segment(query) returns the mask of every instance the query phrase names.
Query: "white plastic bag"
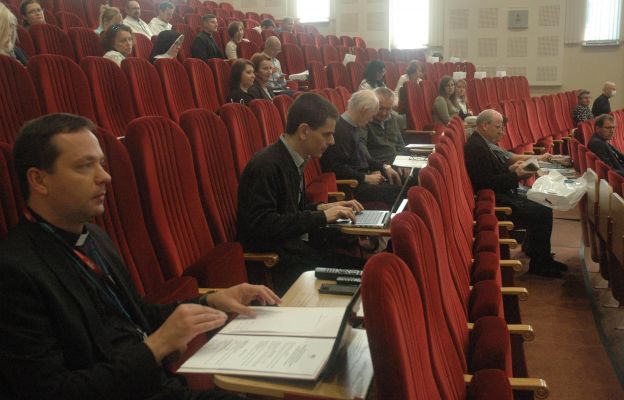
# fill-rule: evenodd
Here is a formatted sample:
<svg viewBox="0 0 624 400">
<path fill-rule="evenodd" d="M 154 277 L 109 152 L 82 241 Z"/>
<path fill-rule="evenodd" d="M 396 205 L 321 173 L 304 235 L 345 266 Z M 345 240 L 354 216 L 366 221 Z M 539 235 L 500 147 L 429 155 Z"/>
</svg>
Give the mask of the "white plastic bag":
<svg viewBox="0 0 624 400">
<path fill-rule="evenodd" d="M 537 179 L 527 193 L 527 198 L 533 201 L 555 210 L 566 211 L 575 207 L 587 191 L 585 175 L 576 179 L 568 179 L 555 170 L 551 170 L 548 175 L 545 175 Z"/>
</svg>

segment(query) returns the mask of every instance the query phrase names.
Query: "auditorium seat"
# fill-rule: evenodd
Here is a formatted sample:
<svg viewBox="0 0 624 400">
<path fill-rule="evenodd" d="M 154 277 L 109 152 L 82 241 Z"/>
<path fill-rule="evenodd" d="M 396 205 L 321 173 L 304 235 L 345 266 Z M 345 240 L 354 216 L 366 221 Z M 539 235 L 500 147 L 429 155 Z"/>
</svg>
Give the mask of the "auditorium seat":
<svg viewBox="0 0 624 400">
<path fill-rule="evenodd" d="M 17 33 L 18 37 L 17 41 L 18 45 L 25 54 L 30 58 L 36 54 L 35 47 L 31 36 L 28 30 L 18 24 L 17 29 Z"/>
<path fill-rule="evenodd" d="M 385 81 L 387 86 L 393 90 L 397 85 L 399 77 L 400 77 L 396 63 L 388 61 L 384 62 L 386 70 L 385 77 Z"/>
<path fill-rule="evenodd" d="M 61 112 L 72 113 L 86 117 L 94 121 L 96 116 L 92 103 L 92 93 L 85 75 L 78 65 L 70 59 L 61 55 L 47 54 L 40 54 L 29 60 L 28 69 L 35 86 L 39 91 L 39 99 L 43 114 Z"/>
<path fill-rule="evenodd" d="M 133 33 L 133 54 L 137 57 L 142 58 L 146 60 L 149 60 L 153 45 L 152 41 L 143 34 Z"/>
<path fill-rule="evenodd" d="M 220 104 L 224 104 L 229 102 L 229 93 L 230 91 L 229 84 L 231 65 L 222 59 L 213 58 L 208 60 L 207 63 L 211 70 L 212 71 L 217 91 L 216 93 Z"/>
<path fill-rule="evenodd" d="M 363 64 L 359 62 L 350 62 L 346 64 L 347 71 L 349 76 L 350 84 L 349 88 L 354 92 L 359 91 L 359 86 L 363 79 L 364 75 L 364 68 L 365 68 Z"/>
<path fill-rule="evenodd" d="M 342 62 L 332 62 L 326 65 L 326 69 L 328 84 L 328 86 L 334 88 L 338 86 L 343 86 L 349 88 L 351 87 L 351 83 L 349 77 L 349 75 L 346 68 Z"/>
<path fill-rule="evenodd" d="M 351 48 L 344 46 L 340 45 L 335 47 L 338 53 L 338 61 L 343 62 L 344 59 L 346 54 L 351 54 L 350 49 Z"/>
<path fill-rule="evenodd" d="M 319 35 L 314 36 L 314 39 L 316 47 L 320 50 L 323 45 L 328 45 L 329 43 L 326 37 L 322 35 L 319 34 Z"/>
<path fill-rule="evenodd" d="M 352 53 L 356 56 L 356 60 L 355 61 L 362 64 L 362 65 L 366 65 L 369 61 L 369 58 L 368 53 L 365 48 L 355 47 L 352 48 Z"/>
<path fill-rule="evenodd" d="M 73 59 L 74 57 L 74 53 L 69 38 L 65 32 L 58 27 L 48 24 L 37 24 L 30 27 L 29 32 L 33 40 L 35 48 L 37 54 L 52 54 L 61 55 Z"/>
<path fill-rule="evenodd" d="M 63 16 L 59 19 L 59 12 L 63 12 L 70 13 L 79 18 L 83 25 L 80 26 L 87 26 L 86 24 L 88 21 L 84 5 L 84 0 L 55 0 L 55 10 L 57 11 L 55 15 L 58 21 L 59 27 L 63 28 L 63 23 L 61 18 L 65 18 L 67 22 L 70 22 L 72 18 L 71 15 L 68 20 L 67 16 Z"/>
<path fill-rule="evenodd" d="M 377 50 L 378 49 L 367 47 L 366 50 L 369 62 L 370 61 L 379 59 L 379 56 Z"/>
<path fill-rule="evenodd" d="M 186 58 L 191 57 L 191 46 L 194 39 L 196 35 L 194 28 L 186 24 L 182 23 L 172 23 L 172 30 L 180 33 L 184 35 L 184 40 L 178 54 L 178 59 L 182 62 Z"/>
<path fill-rule="evenodd" d="M 152 303 L 166 304 L 175 301 L 187 300 L 198 296 L 197 281 L 191 277 L 182 277 L 165 280 L 160 263 L 157 257 L 145 225 L 145 219 L 140 203 L 139 191 L 136 185 L 134 170 L 126 150 L 119 140 L 113 135 L 105 130 L 99 129 L 96 133 L 102 149 L 109 162 L 105 165 L 112 179 L 107 186 L 106 199 L 106 211 L 100 216 L 96 218 L 96 223 L 106 230 L 122 256 L 135 285 L 140 295 L 145 296 L 145 300 Z"/>
<path fill-rule="evenodd" d="M 194 169 L 190 144 L 179 126 L 170 120 L 160 117 L 141 117 L 129 124 L 126 133 L 125 143 L 134 167 L 138 186 L 142 189 L 140 194 L 146 223 L 158 257 L 167 270 L 164 272 L 167 279 L 183 276 L 191 276 L 196 278 L 200 287 L 228 287 L 248 280 L 244 264 L 242 248 L 239 243 L 226 243 L 215 246 L 202 209 Z"/>
<path fill-rule="evenodd" d="M 282 45 L 289 44 L 298 45 L 297 36 L 293 33 L 285 31 L 278 32 L 278 36 Z"/>
<path fill-rule="evenodd" d="M 194 100 L 190 82 L 186 71 L 181 63 L 175 59 L 159 59 L 155 61 L 155 66 L 161 82 L 166 105 L 169 111 L 169 114 L 174 121 L 178 122 L 181 114 L 185 111 L 197 107 Z"/>
<path fill-rule="evenodd" d="M 189 77 L 189 78 L 195 101 L 198 107 L 212 111 L 216 111 L 220 106 L 213 74 L 211 70 L 206 63 L 201 60 L 192 58 L 187 58 L 184 62 L 184 66 Z"/>
<path fill-rule="evenodd" d="M 238 103 L 230 103 L 222 105 L 219 109 L 218 113 L 224 122 L 228 129 L 230 136 L 237 174 L 240 177 L 247 163 L 253 155 L 264 147 L 263 136 L 259 123 L 251 110 L 245 105 Z"/>
<path fill-rule="evenodd" d="M 472 378 L 470 385 L 466 385 L 460 356 L 453 351 L 450 337 L 448 331 L 436 328 L 440 326 L 437 322 L 428 318 L 430 314 L 424 305 L 423 294 L 406 264 L 395 255 L 388 253 L 379 253 L 367 262 L 362 278 L 361 296 L 364 310 L 366 330 L 373 364 L 376 394 L 381 398 L 394 399 L 427 400 L 436 399 L 496 399 L 501 400 L 514 398 L 506 375 L 499 370 L 485 369 L 477 372 Z M 366 316 L 377 316 L 371 319 Z"/>
<path fill-rule="evenodd" d="M 249 19 L 255 20 L 258 24 L 262 22 L 260 15 L 256 12 L 251 12 L 251 11 L 245 13 L 245 17 Z"/>
<path fill-rule="evenodd" d="M 101 45 L 100 39 L 96 33 L 90 28 L 73 27 L 68 29 L 68 35 L 75 53 L 75 59 L 78 63 L 83 58 L 89 56 L 103 56 L 104 51 Z"/>
<path fill-rule="evenodd" d="M 342 61 L 339 57 L 339 55 L 337 49 L 332 45 L 321 45 L 320 49 L 321 55 L 323 62 L 323 64 L 328 65 L 329 63 L 336 62 L 342 62 Z"/>
<path fill-rule="evenodd" d="M 367 47 L 365 40 L 362 37 L 356 36 L 353 37 L 354 46 L 358 48 L 361 48 L 366 49 Z"/>
<path fill-rule="evenodd" d="M 319 50 L 316 46 L 312 45 L 302 45 L 301 48 L 303 55 L 305 63 L 305 65 L 309 65 L 309 63 L 313 61 L 317 62 L 322 63 L 322 59 L 321 54 Z"/>
<path fill-rule="evenodd" d="M 132 98 L 128 82 L 122 70 L 112 61 L 104 58 L 96 57 L 86 57 L 81 61 L 80 65 L 86 76 L 90 86 L 93 97 L 93 102 L 98 124 L 119 137 L 124 135 L 126 126 L 136 115 L 131 98 Z"/>
<path fill-rule="evenodd" d="M 132 100 L 137 116 L 161 116 L 169 118 L 169 113 L 165 101 L 165 97 L 161 85 L 161 80 L 155 67 L 145 59 L 134 57 L 129 57 L 122 61 L 121 68 L 127 79 L 132 96 Z"/>
<path fill-rule="evenodd" d="M 347 89 L 346 87 L 342 86 L 339 86 L 335 87 L 336 92 L 342 97 L 343 104 L 343 108 L 346 110 L 348 106 L 348 102 L 351 96 L 352 92 Z"/>
<path fill-rule="evenodd" d="M 237 44 L 237 54 L 238 58 L 242 58 L 250 60 L 254 54 L 258 53 L 261 51 L 259 46 L 253 42 L 249 41 L 245 41 L 243 40 Z"/>
<path fill-rule="evenodd" d="M 294 74 L 303 72 L 307 69 L 305 63 L 303 54 L 301 50 L 297 44 L 288 43 L 284 43 L 282 46 L 282 50 L 280 54 L 278 54 L 282 68 L 283 72 L 286 74 Z"/>
<path fill-rule="evenodd" d="M 342 44 L 340 40 L 337 36 L 332 34 L 327 34 L 326 37 L 329 45 L 332 46 L 341 46 Z"/>
<path fill-rule="evenodd" d="M 273 98 L 273 103 L 277 109 L 279 113 L 281 121 L 283 126 L 286 127 L 288 111 L 293 102 L 293 98 L 287 95 L 278 95 Z"/>
<path fill-rule="evenodd" d="M 28 121 L 41 115 L 41 111 L 37 94 L 34 84 L 31 77 L 23 66 L 11 56 L 0 55 L 0 114 L 3 116 L 0 119 L 0 142 L 4 142 L 10 144 L 14 143 L 16 137 L 23 124 Z"/>
<path fill-rule="evenodd" d="M 261 130 L 263 139 L 263 145 L 266 146 L 273 143 L 278 140 L 281 134 L 284 133 L 284 126 L 281 119 L 279 110 L 277 108 L 271 101 L 262 99 L 255 99 L 250 102 L 249 105 L 257 120 Z"/>
<path fill-rule="evenodd" d="M 311 89 L 323 89 L 329 87 L 328 79 L 326 73 L 324 65 L 320 62 L 315 61 L 311 61 L 307 63 L 307 68 L 309 72 L 309 81 Z"/>
<path fill-rule="evenodd" d="M 86 27 L 85 22 L 77 15 L 71 12 L 63 11 L 59 11 L 54 14 L 58 22 L 58 27 L 67 32 L 69 28 Z"/>
<path fill-rule="evenodd" d="M 305 46 L 315 46 L 314 38 L 311 34 L 303 32 L 297 33 L 297 36 L 298 45 L 302 47 Z"/>
<path fill-rule="evenodd" d="M 262 36 L 259 32 L 252 28 L 249 28 L 245 30 L 245 37 L 252 43 L 256 45 L 259 51 L 261 51 L 264 47 L 264 39 L 263 41 Z"/>
<path fill-rule="evenodd" d="M 266 41 L 267 38 L 271 36 L 275 36 L 278 37 L 277 33 L 273 30 L 263 30 L 262 29 L 261 34 L 263 41 Z"/>
<path fill-rule="evenodd" d="M 342 114 L 345 110 L 345 108 L 342 96 L 333 88 L 326 88 L 322 90 L 325 94 L 327 98 L 337 109 L 339 114 Z"/>
</svg>

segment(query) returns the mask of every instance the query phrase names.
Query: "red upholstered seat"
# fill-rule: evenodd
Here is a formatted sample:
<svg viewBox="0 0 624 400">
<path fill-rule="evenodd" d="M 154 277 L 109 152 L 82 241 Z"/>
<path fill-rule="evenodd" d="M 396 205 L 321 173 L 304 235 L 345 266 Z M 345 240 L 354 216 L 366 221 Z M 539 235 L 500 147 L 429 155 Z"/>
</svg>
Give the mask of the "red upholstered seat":
<svg viewBox="0 0 624 400">
<path fill-rule="evenodd" d="M 290 96 L 284 95 L 278 95 L 273 98 L 273 103 L 278 110 L 282 123 L 284 127 L 286 126 L 288 111 L 294 100 Z"/>
<path fill-rule="evenodd" d="M 96 222 L 105 229 L 116 245 L 140 294 L 145 295 L 147 301 L 164 304 L 169 302 L 185 300 L 198 296 L 198 291 L 196 279 L 189 277 L 173 278 L 166 281 L 145 225 L 145 220 L 141 205 L 133 168 L 126 150 L 119 140 L 115 136 L 101 129 L 97 134 L 100 145 L 108 160 L 115 160 L 107 163 L 107 169 L 112 178 L 111 182 L 107 187 L 105 213 L 96 218 Z"/>
<path fill-rule="evenodd" d="M 303 32 L 297 33 L 297 36 L 298 45 L 302 47 L 305 46 L 315 46 L 314 37 L 309 33 Z"/>
<path fill-rule="evenodd" d="M 101 45 L 100 39 L 96 33 L 91 28 L 77 27 L 68 28 L 68 35 L 72 44 L 75 54 L 75 58 L 78 62 L 83 58 L 89 56 L 103 56 L 104 51 Z"/>
<path fill-rule="evenodd" d="M 184 60 L 184 66 L 189 77 L 195 101 L 198 107 L 212 111 L 216 111 L 220 105 L 216 87 L 212 71 L 211 70 L 206 63 L 201 60 L 192 58 L 188 58 Z"/>
<path fill-rule="evenodd" d="M 278 36 L 282 44 L 282 45 L 287 44 L 293 44 L 298 45 L 298 43 L 296 35 L 290 32 L 284 31 L 278 32 Z"/>
<path fill-rule="evenodd" d="M 84 21 L 87 25 L 89 27 L 94 29 L 98 27 L 99 25 L 100 2 L 97 0 L 86 0 L 84 3 L 85 12 L 86 16 L 86 20 Z"/>
<path fill-rule="evenodd" d="M 343 108 L 346 110 L 348 106 L 348 102 L 351 96 L 352 92 L 347 88 L 343 86 L 337 86 L 335 89 L 337 93 L 341 95 L 343 103 Z"/>
<path fill-rule="evenodd" d="M 347 66 L 347 71 L 349 76 L 350 84 L 350 88 L 353 92 L 358 91 L 360 83 L 363 79 L 364 72 L 364 68 L 365 68 L 363 64 L 359 62 L 348 62 L 346 68 Z"/>
<path fill-rule="evenodd" d="M 396 63 L 390 62 L 384 62 L 386 69 L 385 80 L 387 87 L 392 88 L 396 88 L 398 82 L 399 76 L 398 68 Z"/>
<path fill-rule="evenodd" d="M 84 6 L 85 0 L 55 0 L 55 10 L 58 11 L 55 15 L 60 26 L 62 27 L 62 24 L 57 13 L 62 11 L 74 14 L 77 17 L 85 24 L 88 22 L 87 17 Z"/>
<path fill-rule="evenodd" d="M 133 35 L 133 53 L 137 57 L 142 58 L 146 60 L 149 60 L 153 45 L 153 42 L 143 34 L 135 33 Z"/>
<path fill-rule="evenodd" d="M 340 40 L 336 35 L 330 34 L 328 35 L 326 35 L 327 40 L 329 45 L 334 46 L 338 46 L 342 45 L 341 41 Z"/>
<path fill-rule="evenodd" d="M 264 48 L 264 41 L 262 38 L 262 34 L 257 31 L 251 27 L 245 30 L 245 37 L 252 43 L 256 45 L 259 51 Z"/>
<path fill-rule="evenodd" d="M 82 27 L 86 27 L 86 25 L 82 18 L 75 14 L 71 12 L 63 11 L 59 11 L 54 14 L 58 22 L 58 27 L 67 32 L 69 28 Z"/>
<path fill-rule="evenodd" d="M 225 104 L 219 108 L 218 112 L 228 129 L 230 136 L 237 174 L 240 177 L 247 163 L 253 155 L 264 147 L 263 134 L 259 124 L 252 111 L 247 106 L 237 103 Z"/>
<path fill-rule="evenodd" d="M 23 27 L 18 25 L 17 28 L 18 41 L 18 45 L 21 49 L 29 58 L 35 55 L 36 53 L 35 47 L 31 36 L 27 29 Z"/>
<path fill-rule="evenodd" d="M 297 44 L 289 43 L 283 43 L 282 46 L 282 52 L 278 56 L 280 60 L 283 71 L 287 74 L 293 74 L 300 73 L 306 70 L 306 65 L 304 59 L 303 54 L 301 50 Z"/>
<path fill-rule="evenodd" d="M 184 276 L 194 276 L 201 287 L 227 287 L 246 281 L 247 277 L 243 259 L 242 248 L 238 243 L 225 243 L 215 247 L 202 208 L 192 158 L 191 147 L 181 128 L 170 120 L 160 117 L 141 117 L 128 125 L 125 141 L 135 169 L 138 184 L 141 189 L 141 198 L 147 226 L 159 259 L 167 270 L 164 275 L 168 278 Z"/>
<path fill-rule="evenodd" d="M 319 34 L 319 35 L 314 36 L 314 39 L 316 47 L 320 49 L 322 45 L 328 45 L 329 43 L 326 37 L 322 35 Z"/>
<path fill-rule="evenodd" d="M 29 60 L 28 69 L 35 85 L 38 89 L 42 113 L 66 112 L 83 116 L 95 121 L 95 114 L 93 109 L 91 92 L 85 75 L 78 65 L 70 59 L 60 55 L 45 54 L 36 56 Z"/>
<path fill-rule="evenodd" d="M 359 47 L 355 47 L 351 49 L 353 53 L 356 57 L 356 62 L 360 63 L 365 64 L 369 62 L 369 56 L 366 48 Z"/>
<path fill-rule="evenodd" d="M 377 49 L 367 47 L 366 50 L 368 57 L 369 61 L 375 60 L 379 59 L 379 57 Z"/>
<path fill-rule="evenodd" d="M 186 71 L 181 63 L 175 59 L 159 59 L 155 61 L 155 66 L 159 76 L 169 114 L 174 121 L 178 122 L 181 114 L 185 111 L 197 107 L 194 100 L 190 82 Z"/>
<path fill-rule="evenodd" d="M 325 68 L 321 62 L 313 61 L 307 62 L 307 66 L 309 73 L 309 80 L 311 89 L 323 89 L 329 87 L 329 85 L 326 73 Z"/>
<path fill-rule="evenodd" d="M 224 60 L 220 59 L 213 58 L 208 60 L 207 63 L 211 70 L 212 70 L 217 92 L 216 92 L 219 100 L 219 104 L 224 104 L 228 102 L 226 99 L 228 99 L 230 89 L 229 86 L 230 73 L 231 69 L 231 64 L 225 62 Z"/>
<path fill-rule="evenodd" d="M 134 107 L 138 116 L 158 116 L 169 117 L 169 113 L 166 106 L 164 96 L 160 82 L 160 78 L 154 66 L 146 60 L 138 57 L 129 57 L 122 61 L 121 68 L 127 78 L 131 93 Z"/>
<path fill-rule="evenodd" d="M 238 58 L 251 59 L 253 55 L 261 51 L 259 46 L 253 42 L 249 41 L 242 41 L 237 44 L 237 54 Z"/>
<path fill-rule="evenodd" d="M 0 116 L 0 142 L 5 142 L 11 144 L 15 141 L 18 131 L 25 122 L 41 115 L 38 97 L 32 80 L 26 69 L 17 61 L 13 58 L 5 55 L 0 55 Z"/>
<path fill-rule="evenodd" d="M 338 86 L 351 87 L 351 81 L 350 83 L 349 75 L 346 68 L 342 62 L 331 62 L 326 65 L 327 78 L 329 87 L 334 88 Z"/>
<path fill-rule="evenodd" d="M 35 48 L 37 54 L 53 54 L 60 55 L 74 59 L 74 52 L 69 38 L 65 32 L 58 27 L 48 24 L 36 24 L 29 29 Z"/>
<path fill-rule="evenodd" d="M 322 59 L 324 64 L 326 65 L 332 62 L 339 62 L 343 61 L 339 58 L 339 54 L 336 48 L 332 45 L 321 45 L 320 50 Z"/>
<path fill-rule="evenodd" d="M 125 131 L 126 126 L 136 115 L 131 99 L 132 97 L 126 77 L 120 68 L 112 61 L 104 58 L 96 57 L 86 57 L 81 61 L 80 65 L 88 79 L 93 95 L 93 101 L 98 124 L 118 136 L 123 136 Z M 114 85 L 110 83 L 114 81 Z"/>
<path fill-rule="evenodd" d="M 341 114 L 345 111 L 345 109 L 344 104 L 342 96 L 338 93 L 336 89 L 331 88 L 330 88 L 323 89 L 324 93 L 325 93 L 327 98 L 337 109 L 340 115 Z"/>
<path fill-rule="evenodd" d="M 284 126 L 281 119 L 279 110 L 277 108 L 270 100 L 256 99 L 251 101 L 249 105 L 257 120 L 261 129 L 263 138 L 263 145 L 266 146 L 273 143 L 278 140 L 281 134 L 284 133 Z"/>
<path fill-rule="evenodd" d="M 318 48 L 314 45 L 302 45 L 301 47 L 303 54 L 305 65 L 309 65 L 310 62 L 315 61 L 321 63 L 322 59 L 321 54 Z"/>
</svg>

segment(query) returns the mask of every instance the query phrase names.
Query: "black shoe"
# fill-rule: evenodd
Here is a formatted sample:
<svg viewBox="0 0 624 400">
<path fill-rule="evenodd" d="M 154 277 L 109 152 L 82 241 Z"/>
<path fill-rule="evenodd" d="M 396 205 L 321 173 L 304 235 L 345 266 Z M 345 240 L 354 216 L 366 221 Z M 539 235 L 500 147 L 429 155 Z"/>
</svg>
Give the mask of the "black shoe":
<svg viewBox="0 0 624 400">
<path fill-rule="evenodd" d="M 549 263 L 539 263 L 531 261 L 529 267 L 528 273 L 551 278 L 561 278 L 563 275 L 561 271 L 557 267 L 552 265 Z"/>
<path fill-rule="evenodd" d="M 549 265 L 563 272 L 568 271 L 568 269 L 569 269 L 567 265 L 561 262 L 551 259 L 549 263 Z"/>
</svg>

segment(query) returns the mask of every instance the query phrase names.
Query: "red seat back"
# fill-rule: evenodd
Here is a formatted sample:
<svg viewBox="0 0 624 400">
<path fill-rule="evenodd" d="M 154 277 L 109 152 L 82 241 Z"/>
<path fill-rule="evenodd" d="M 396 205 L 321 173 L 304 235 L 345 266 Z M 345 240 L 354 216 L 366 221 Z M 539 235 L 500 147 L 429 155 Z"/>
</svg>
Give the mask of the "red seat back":
<svg viewBox="0 0 624 400">
<path fill-rule="evenodd" d="M 240 58 L 251 59 L 253 55 L 261 51 L 259 46 L 253 42 L 249 41 L 245 41 L 243 40 L 237 44 L 237 56 Z"/>
<path fill-rule="evenodd" d="M 30 58 L 36 54 L 35 47 L 31 36 L 27 29 L 24 28 L 18 24 L 17 29 L 18 41 L 18 45 L 25 54 Z"/>
<path fill-rule="evenodd" d="M 197 107 L 194 100 L 190 82 L 186 71 L 181 63 L 175 59 L 159 59 L 155 61 L 155 66 L 162 84 L 163 92 L 165 98 L 165 102 L 169 111 L 169 114 L 174 121 L 178 122 L 182 113 L 187 110 Z"/>
<path fill-rule="evenodd" d="M 253 155 L 264 147 L 262 131 L 258 122 L 252 111 L 247 106 L 237 103 L 228 103 L 220 107 L 218 112 L 228 129 L 230 136 L 232 147 L 232 151 L 235 161 L 237 176 L 240 177 L 247 163 Z"/>
<path fill-rule="evenodd" d="M 283 59 L 282 66 L 284 73 L 289 74 L 293 74 L 302 72 L 307 69 L 305 65 L 303 54 L 301 50 L 298 45 L 290 43 L 284 43 L 282 46 L 282 55 Z"/>
<path fill-rule="evenodd" d="M 146 60 L 138 57 L 129 57 L 122 61 L 121 68 L 127 78 L 132 95 L 132 99 L 134 107 L 138 116 L 162 116 L 168 118 L 169 116 L 160 82 L 160 78 L 154 66 Z"/>
<path fill-rule="evenodd" d="M 62 11 L 58 11 L 55 15 L 58 22 L 58 27 L 67 32 L 69 28 L 82 27 L 86 27 L 85 21 L 75 14 L 71 12 Z"/>
<path fill-rule="evenodd" d="M 321 55 L 324 64 L 327 65 L 330 63 L 335 62 L 340 62 L 342 61 L 339 57 L 338 51 L 337 50 L 334 46 L 330 45 L 323 45 L 320 47 Z"/>
<path fill-rule="evenodd" d="M 360 83 L 363 79 L 364 69 L 364 65 L 359 62 L 348 62 L 347 65 L 347 70 L 349 77 L 351 85 L 350 86 L 351 90 L 358 91 Z"/>
<path fill-rule="evenodd" d="M 373 48 L 368 48 L 367 46 L 366 50 L 369 62 L 370 61 L 379 59 L 379 56 L 377 50 Z"/>
<path fill-rule="evenodd" d="M 73 13 L 82 23 L 82 26 L 85 26 L 88 21 L 84 6 L 85 1 L 81 0 L 55 0 L 55 9 L 58 11 L 55 15 L 60 26 L 62 27 L 62 23 L 59 17 L 59 12 Z"/>
<path fill-rule="evenodd" d="M 214 58 L 215 59 L 209 59 L 207 63 L 211 70 L 213 74 L 215 85 L 217 90 L 216 93 L 218 99 L 219 104 L 225 104 L 229 94 L 230 89 L 229 86 L 230 73 L 231 69 L 231 64 L 227 63 L 223 60 Z"/>
<path fill-rule="evenodd" d="M 338 86 L 351 87 L 351 83 L 349 77 L 346 67 L 340 62 L 332 62 L 328 64 L 327 63 L 326 67 L 328 86 L 334 88 Z"/>
<path fill-rule="evenodd" d="M 345 108 L 342 96 L 338 93 L 336 89 L 332 88 L 327 88 L 323 90 L 327 98 L 337 109 L 340 115 L 341 114 L 345 111 Z"/>
<path fill-rule="evenodd" d="M 211 70 L 206 63 L 201 60 L 192 58 L 188 58 L 184 60 L 184 66 L 189 77 L 195 101 L 198 107 L 212 111 L 216 111 L 220 105 L 218 100 L 217 91 L 213 75 Z"/>
<path fill-rule="evenodd" d="M 329 87 L 329 84 L 325 68 L 321 62 L 314 61 L 310 61 L 307 66 L 309 73 L 309 77 L 310 85 L 312 89 L 323 89 Z"/>
<path fill-rule="evenodd" d="M 78 62 L 83 58 L 89 56 L 103 56 L 104 52 L 100 42 L 100 38 L 91 28 L 73 27 L 68 29 L 68 35 L 72 44 L 75 54 L 75 58 Z"/>
<path fill-rule="evenodd" d="M 301 46 L 305 63 L 305 65 L 308 65 L 313 61 L 321 63 L 322 61 L 321 53 L 317 47 L 313 45 L 303 45 Z"/>
<path fill-rule="evenodd" d="M 37 24 L 30 27 L 29 32 L 33 40 L 35 48 L 37 54 L 52 54 L 61 55 L 73 59 L 74 57 L 74 51 L 68 36 L 64 31 L 57 27 L 49 24 Z"/>
<path fill-rule="evenodd" d="M 284 126 L 281 119 L 279 110 L 277 108 L 271 101 L 262 99 L 256 99 L 251 101 L 249 105 L 257 120 L 261 129 L 263 138 L 263 145 L 266 146 L 273 143 L 278 140 L 281 134 L 284 133 Z"/>
<path fill-rule="evenodd" d="M 396 88 L 398 82 L 399 76 L 398 68 L 396 64 L 396 63 L 385 61 L 387 62 L 384 62 L 386 68 L 385 79 L 385 80 L 387 87 L 392 88 Z"/>
<path fill-rule="evenodd" d="M 288 111 L 293 102 L 293 98 L 287 95 L 279 95 L 273 98 L 273 103 L 277 109 L 279 113 L 282 124 L 284 128 L 286 127 Z"/>
<path fill-rule="evenodd" d="M 135 33 L 133 35 L 133 52 L 137 57 L 142 58 L 146 60 L 149 60 L 153 45 L 153 42 L 143 34 Z"/>
</svg>

